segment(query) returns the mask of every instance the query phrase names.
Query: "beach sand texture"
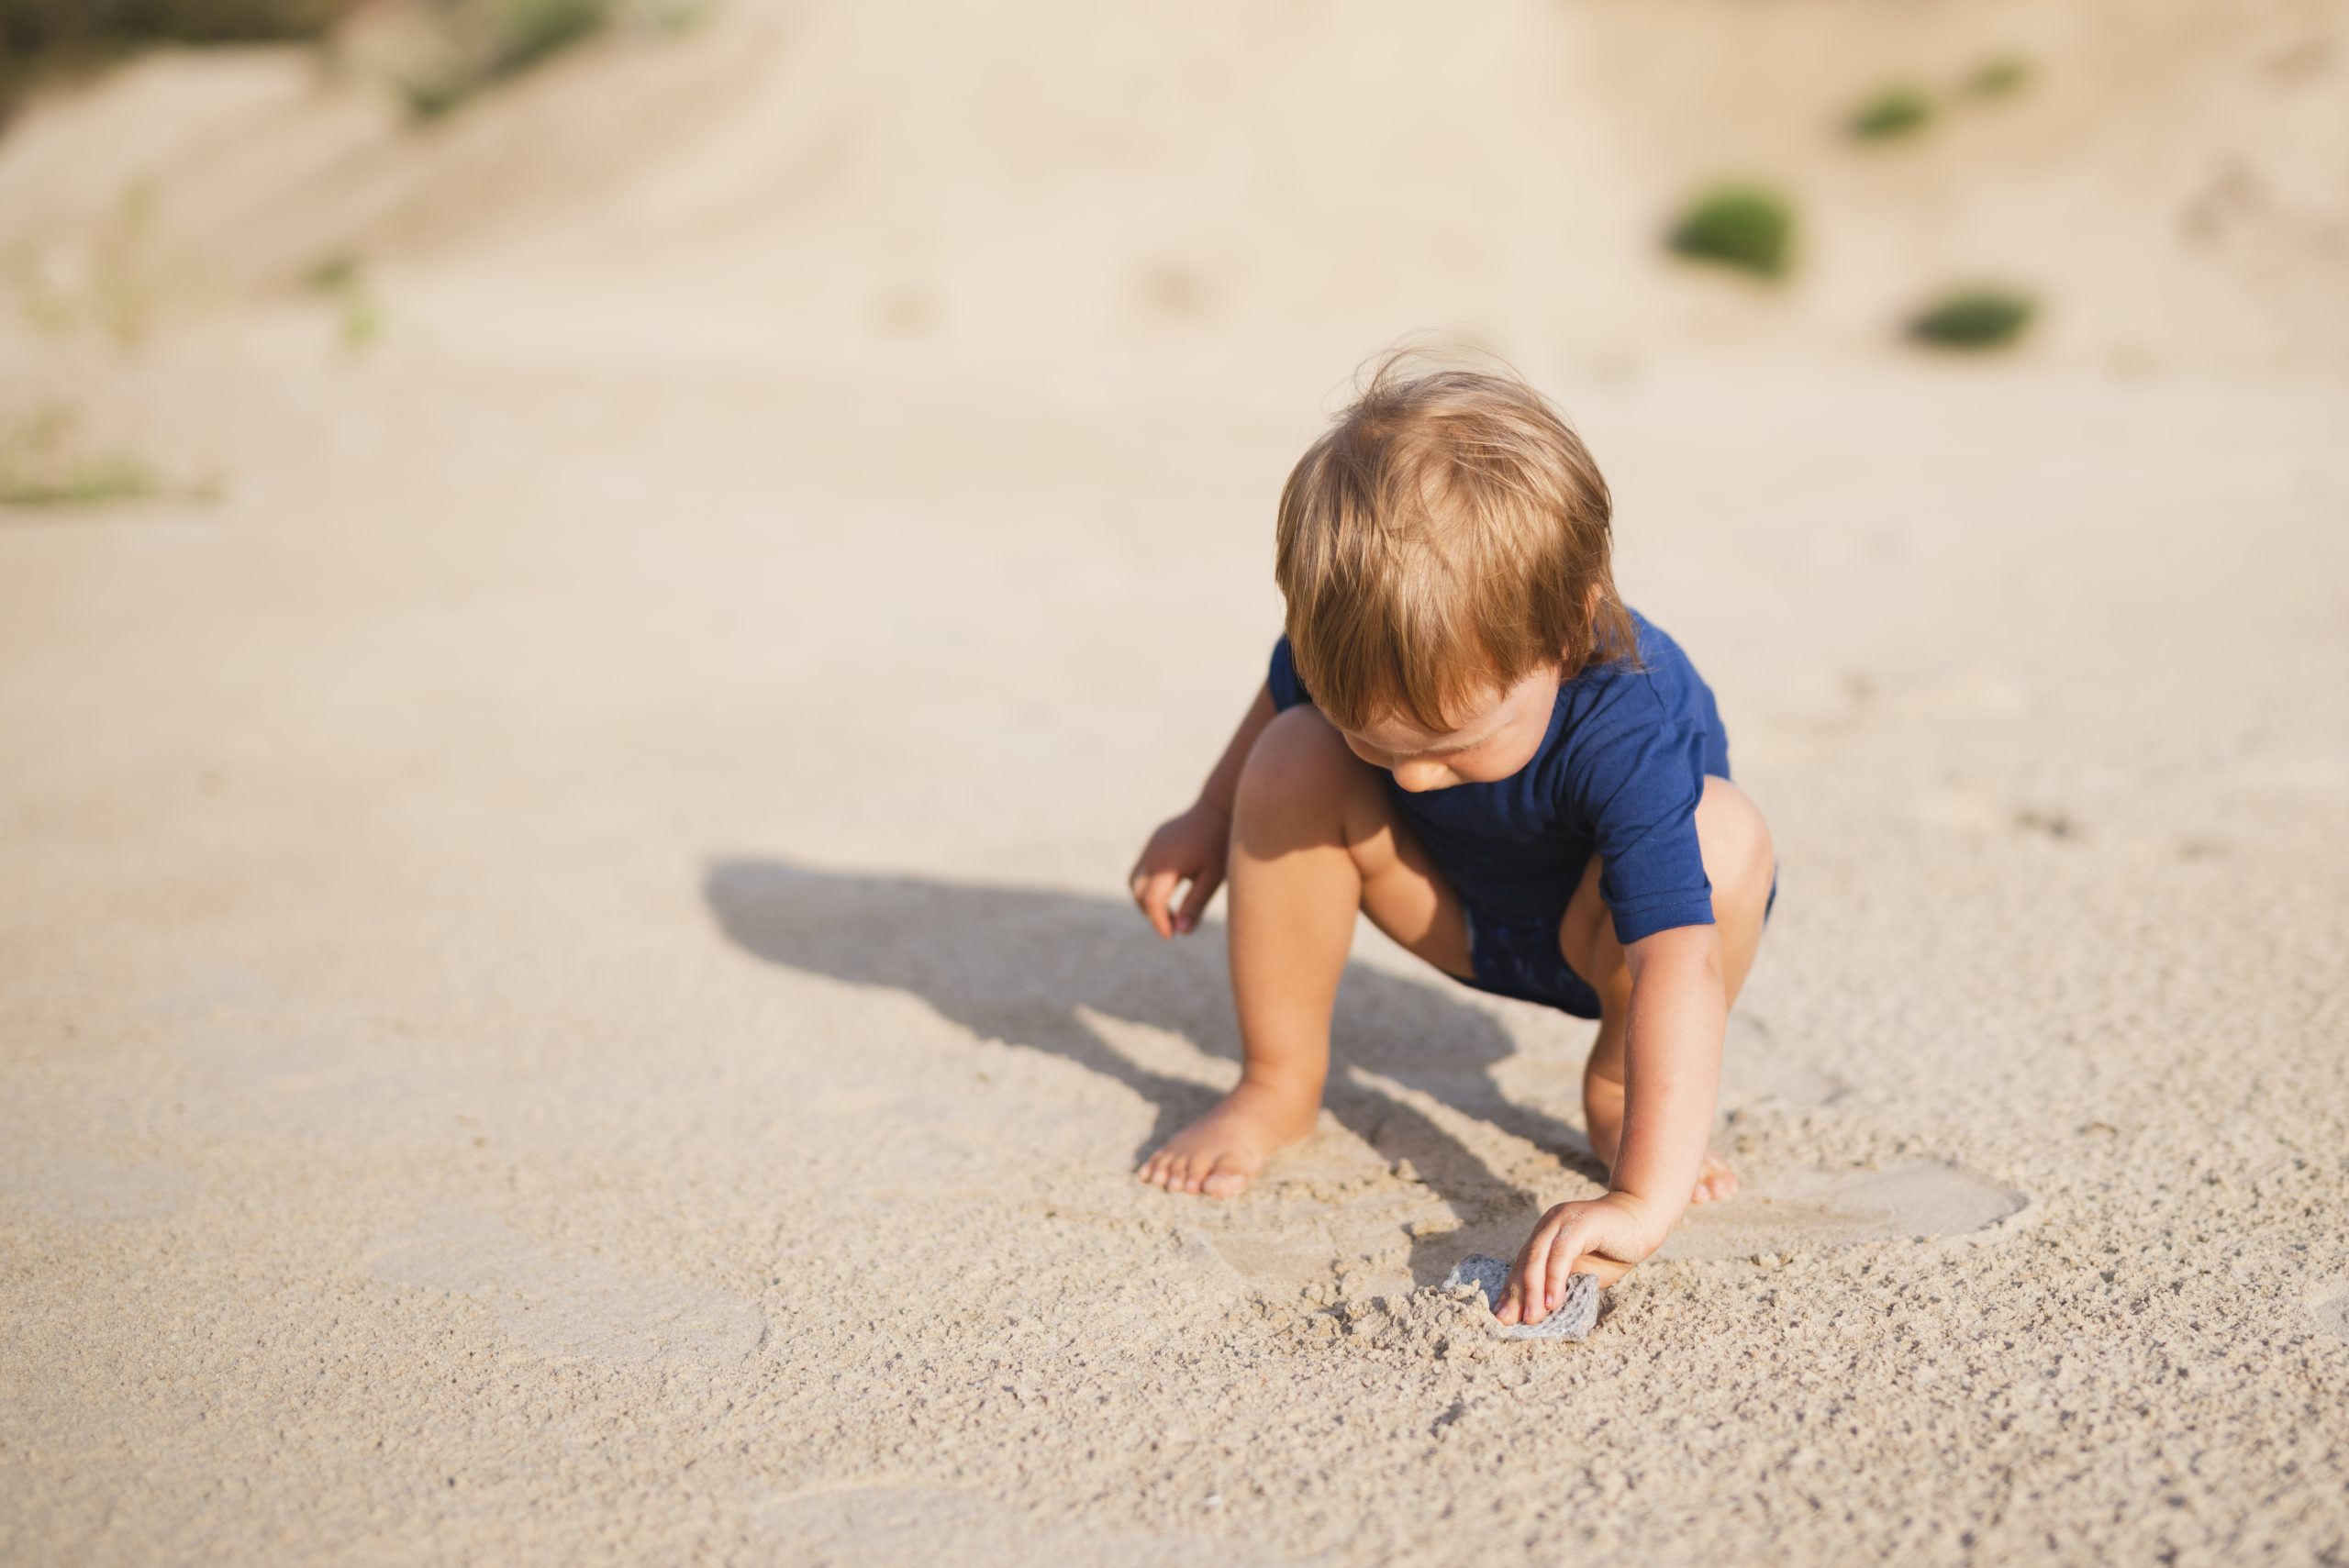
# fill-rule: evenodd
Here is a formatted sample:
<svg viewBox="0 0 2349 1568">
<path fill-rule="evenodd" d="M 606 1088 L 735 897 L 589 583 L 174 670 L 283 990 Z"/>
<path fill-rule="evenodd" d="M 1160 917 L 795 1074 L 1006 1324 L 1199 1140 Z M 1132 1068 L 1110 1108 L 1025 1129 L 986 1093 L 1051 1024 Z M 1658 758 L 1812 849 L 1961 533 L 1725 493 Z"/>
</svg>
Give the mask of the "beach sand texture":
<svg viewBox="0 0 2349 1568">
<path fill-rule="evenodd" d="M 157 56 L 40 104 L 0 139 L 0 416 L 69 408 L 78 440 L 142 455 L 162 496 L 0 516 L 0 1562 L 1071 1563 L 2324 1562 L 2349 1547 L 2349 7 L 2334 5 L 1522 4 L 1475 9 L 732 5 L 675 37 L 610 36 L 421 131 L 366 81 L 280 49 Z M 1147 832 L 1188 800 L 1263 675 L 1281 610 L 1269 569 L 1276 488 L 1364 356 L 1428 326 L 1501 348 L 1572 413 L 1614 484 L 1625 587 L 1709 674 L 1783 862 L 1773 929 L 1730 1031 L 1719 1142 L 1745 1181 L 1616 1288 L 1586 1342 L 1502 1341 L 1440 1284 L 1465 1256 L 1511 1253 L 1542 1207 L 1597 1190 L 1578 1129 L 1583 1023 L 1461 988 L 1363 928 L 1320 1130 L 1231 1204 L 1140 1188 L 1132 1165 L 1237 1074 L 1219 922 L 1163 945 L 1122 891 Z M 1665 261 L 1656 237 L 1695 183 L 1751 168 L 1800 196 L 1801 264 L 1777 290 Z M 1835 126 L 1884 80 L 1950 81 L 2000 47 L 2037 67 L 2013 102 L 1954 109 L 1914 146 L 1855 148 Z M 1932 288 L 1982 273 L 2040 291 L 2043 318 L 2009 356 L 1932 358 L 1893 330 Z M 302 280 L 338 255 L 362 264 L 373 341 Z"/>
</svg>

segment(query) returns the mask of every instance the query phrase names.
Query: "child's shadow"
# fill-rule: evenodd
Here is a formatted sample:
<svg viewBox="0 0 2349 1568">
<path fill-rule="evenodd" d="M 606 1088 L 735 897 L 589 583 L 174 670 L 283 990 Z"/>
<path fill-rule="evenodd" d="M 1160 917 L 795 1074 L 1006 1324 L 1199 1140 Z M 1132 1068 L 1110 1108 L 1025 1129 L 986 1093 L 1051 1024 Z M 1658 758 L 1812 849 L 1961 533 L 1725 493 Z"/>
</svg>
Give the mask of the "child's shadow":
<svg viewBox="0 0 2349 1568">
<path fill-rule="evenodd" d="M 1130 902 L 1023 888 L 966 885 L 910 877 L 834 873 L 765 858 L 716 860 L 704 875 L 704 895 L 725 934 L 754 956 L 789 967 L 912 993 L 975 1034 L 1052 1051 L 1130 1087 L 1157 1108 L 1157 1122 L 1133 1162 L 1212 1105 L 1220 1090 L 1144 1065 L 1094 1028 L 1087 1011 L 1181 1036 L 1198 1051 L 1236 1062 L 1239 1055 L 1223 944 L 1212 928 L 1169 945 L 1151 935 Z M 1517 1049 L 1497 1021 L 1439 989 L 1354 963 L 1341 981 L 1333 1029 L 1335 1059 L 1325 1102 L 1336 1118 L 1390 1162 L 1408 1158 L 1420 1178 L 1465 1223 L 1531 1200 L 1421 1111 L 1375 1081 L 1403 1084 L 1531 1143 L 1601 1181 L 1582 1132 L 1542 1111 L 1512 1103 L 1491 1079 L 1489 1070 Z M 1438 1237 L 1431 1248 L 1413 1247 L 1412 1272 L 1419 1284 L 1440 1281 L 1460 1249 Z"/>
</svg>

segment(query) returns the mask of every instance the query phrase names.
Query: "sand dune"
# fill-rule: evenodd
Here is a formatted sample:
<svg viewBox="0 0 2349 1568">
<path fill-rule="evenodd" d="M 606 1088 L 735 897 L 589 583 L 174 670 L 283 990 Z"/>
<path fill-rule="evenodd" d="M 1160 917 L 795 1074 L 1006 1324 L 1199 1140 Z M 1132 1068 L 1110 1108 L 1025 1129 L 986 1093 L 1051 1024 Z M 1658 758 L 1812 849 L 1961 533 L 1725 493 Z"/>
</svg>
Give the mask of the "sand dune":
<svg viewBox="0 0 2349 1568">
<path fill-rule="evenodd" d="M 421 132 L 406 126 L 359 50 L 341 65 L 285 50 L 157 57 L 32 114 L 0 158 L 0 254 L 72 290 L 145 202 L 135 264 L 163 311 L 201 316 L 283 294 L 325 257 L 361 256 L 390 272 L 417 335 L 640 354 L 658 345 L 853 356 L 877 337 L 935 333 L 968 346 L 1085 354 L 1107 333 L 1145 351 L 1169 339 L 1275 337 L 1358 357 L 1364 319 L 1452 324 L 1542 351 L 1622 361 L 1691 343 L 1875 350 L 1930 290 L 1981 275 L 2043 293 L 2050 306 L 2040 353 L 2067 364 L 2340 370 L 2349 350 L 2340 272 L 2349 258 L 2349 74 L 2339 6 L 2113 0 L 2054 6 L 1675 4 L 1512 6 L 1464 18 L 1397 6 L 1333 19 L 1308 10 L 1163 6 L 1108 26 L 1085 6 L 808 6 L 738 0 L 681 37 L 616 36 Z M 1655 263 L 1654 242 L 1680 200 L 1710 178 L 1749 172 L 1784 183 L 1801 204 L 1803 268 L 1782 298 Z M 2009 52 L 2029 61 L 2032 81 L 2009 102 L 1951 101 L 1915 145 L 1856 149 L 1839 134 L 1849 106 L 1890 82 L 1944 91 L 1982 61 Z"/>
</svg>

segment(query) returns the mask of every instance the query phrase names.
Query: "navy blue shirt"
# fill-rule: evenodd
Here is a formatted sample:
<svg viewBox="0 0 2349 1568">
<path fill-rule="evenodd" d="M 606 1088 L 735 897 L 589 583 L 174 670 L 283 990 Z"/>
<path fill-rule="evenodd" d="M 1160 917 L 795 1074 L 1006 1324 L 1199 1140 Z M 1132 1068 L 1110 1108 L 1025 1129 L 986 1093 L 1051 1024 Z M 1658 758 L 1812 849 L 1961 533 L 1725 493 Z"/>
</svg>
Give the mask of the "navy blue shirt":
<svg viewBox="0 0 2349 1568">
<path fill-rule="evenodd" d="M 1593 666 L 1560 684 L 1542 746 L 1523 768 L 1505 778 L 1414 793 L 1386 778 L 1390 795 L 1461 897 L 1475 910 L 1492 914 L 1561 917 L 1593 852 L 1603 858 L 1599 889 L 1622 944 L 1675 926 L 1712 924 L 1711 895 L 1693 816 L 1708 774 L 1730 777 L 1726 736 L 1712 693 L 1676 642 L 1633 611 L 1643 671 L 1618 662 Z M 1274 649 L 1268 686 L 1278 709 L 1312 700 L 1295 672 L 1290 644 L 1284 634 Z"/>
</svg>

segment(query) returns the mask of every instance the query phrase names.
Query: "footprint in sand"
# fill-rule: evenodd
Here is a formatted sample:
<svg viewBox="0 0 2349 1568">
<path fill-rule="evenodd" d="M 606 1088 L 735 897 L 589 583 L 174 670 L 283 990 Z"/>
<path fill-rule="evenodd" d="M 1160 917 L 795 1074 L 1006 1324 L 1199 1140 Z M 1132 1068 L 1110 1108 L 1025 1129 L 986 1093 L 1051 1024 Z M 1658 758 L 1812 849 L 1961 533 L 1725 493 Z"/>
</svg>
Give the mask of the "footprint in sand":
<svg viewBox="0 0 2349 1568">
<path fill-rule="evenodd" d="M 2349 1291 L 2341 1291 L 2327 1297 L 2311 1296 L 2307 1305 L 2310 1315 L 2319 1331 L 2349 1341 Z"/>
<path fill-rule="evenodd" d="M 1979 1230 L 2024 1209 L 2027 1195 L 1952 1163 L 1928 1159 L 1872 1171 L 1794 1170 L 1752 1176 L 1733 1200 L 1694 1208 L 1656 1255 L 1661 1258 L 1715 1260 L 1844 1247 L 1902 1238 L 1932 1239 Z"/>
<path fill-rule="evenodd" d="M 490 1309 L 501 1329 L 543 1358 L 722 1365 L 742 1362 L 763 1341 L 768 1324 L 754 1306 L 728 1295 L 633 1271 L 602 1258 L 574 1252 L 537 1240 L 495 1219 L 460 1211 L 435 1216 L 417 1231 L 371 1250 L 365 1262 L 379 1277 L 397 1284 L 440 1290 L 478 1300 Z"/>
</svg>

